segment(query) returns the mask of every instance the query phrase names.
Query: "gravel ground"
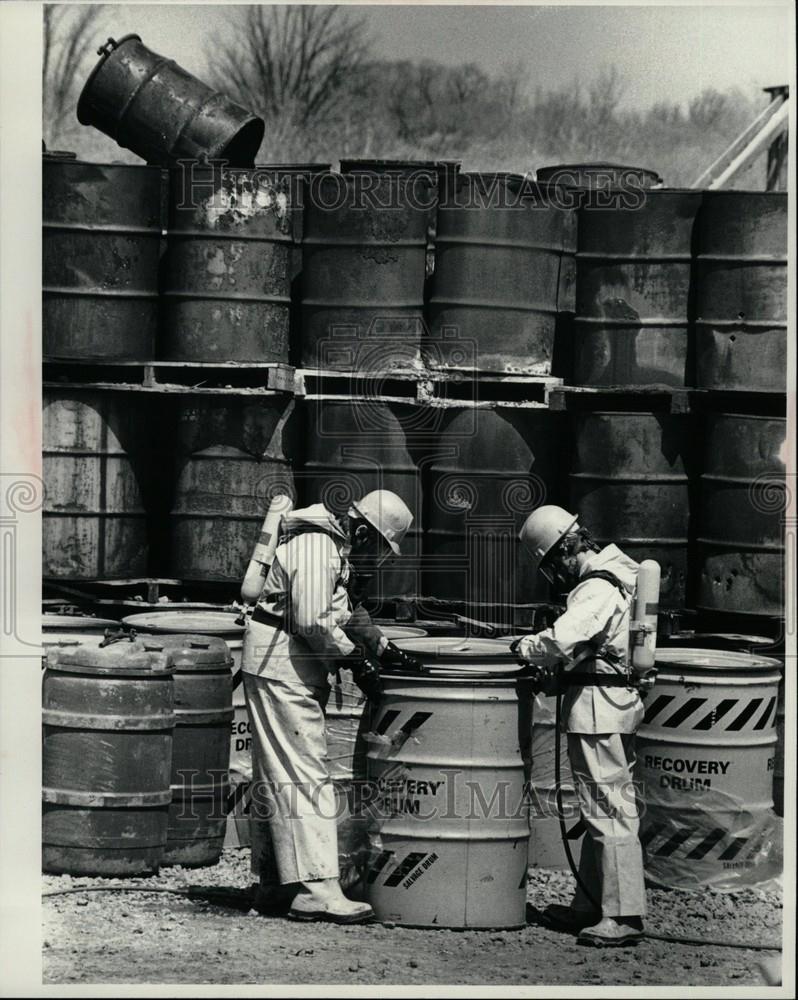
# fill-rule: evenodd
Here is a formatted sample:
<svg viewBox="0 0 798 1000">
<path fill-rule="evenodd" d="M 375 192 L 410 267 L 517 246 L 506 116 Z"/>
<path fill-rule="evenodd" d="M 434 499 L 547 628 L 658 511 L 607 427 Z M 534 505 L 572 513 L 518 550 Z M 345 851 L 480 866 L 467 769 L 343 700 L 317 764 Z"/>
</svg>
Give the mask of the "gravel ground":
<svg viewBox="0 0 798 1000">
<path fill-rule="evenodd" d="M 218 865 L 202 870 L 166 869 L 156 878 L 119 880 L 44 876 L 43 891 L 88 885 L 139 884 L 148 888 L 198 885 L 231 890 L 217 903 L 160 893 L 80 893 L 44 899 L 44 982 L 51 983 L 299 984 L 470 985 L 533 985 L 537 984 L 743 986 L 764 984 L 761 962 L 775 962 L 774 953 L 705 945 L 697 946 L 646 940 L 634 948 L 606 950 L 577 946 L 574 938 L 532 923 L 520 931 L 429 931 L 377 925 L 357 927 L 294 923 L 285 919 L 248 915 L 249 850 L 226 850 Z M 781 932 L 782 896 L 778 887 L 726 893 L 649 890 L 649 931 L 778 944 Z M 529 884 L 530 922 L 535 920 L 535 909 L 571 898 L 571 874 L 533 870 Z"/>
</svg>

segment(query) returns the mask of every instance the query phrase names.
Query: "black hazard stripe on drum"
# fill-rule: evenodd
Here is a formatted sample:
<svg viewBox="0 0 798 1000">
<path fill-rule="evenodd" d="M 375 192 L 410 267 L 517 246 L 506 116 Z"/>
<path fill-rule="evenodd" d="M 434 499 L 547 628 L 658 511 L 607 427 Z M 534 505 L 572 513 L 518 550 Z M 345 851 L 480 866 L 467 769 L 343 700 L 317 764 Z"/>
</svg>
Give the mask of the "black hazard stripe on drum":
<svg viewBox="0 0 798 1000">
<path fill-rule="evenodd" d="M 368 883 L 371 884 L 374 882 L 385 867 L 394 852 L 383 850 L 377 856 L 370 867 L 368 875 Z"/>
<path fill-rule="evenodd" d="M 395 742 L 403 737 L 408 738 L 429 720 L 433 713 L 421 711 L 417 711 L 392 735 L 392 740 Z M 382 718 L 376 728 L 377 734 L 384 736 L 401 714 L 398 710 L 388 710 Z"/>
<path fill-rule="evenodd" d="M 651 705 L 646 712 L 644 724 L 649 724 L 659 716 L 657 726 L 664 728 L 676 728 L 683 727 L 698 731 L 708 731 L 714 728 L 723 720 L 728 720 L 723 728 L 727 732 L 739 732 L 749 724 L 762 706 L 764 699 L 760 697 L 744 702 L 740 699 L 726 698 L 712 706 L 708 698 L 691 697 L 678 705 L 673 713 L 662 717 L 665 710 L 674 700 L 674 696 L 660 695 Z M 772 696 L 764 710 L 751 728 L 755 730 L 763 730 L 774 715 L 776 699 Z M 701 715 L 690 725 L 690 720 L 701 710 Z"/>
<path fill-rule="evenodd" d="M 675 829 L 656 823 L 652 828 L 641 833 L 640 840 L 649 856 L 661 858 L 679 857 L 687 861 L 732 861 L 748 845 L 746 856 L 750 857 L 759 851 L 762 845 L 763 839 L 758 833 L 753 836 L 736 836 L 728 831 L 718 827 L 711 830 L 707 833 L 690 828 Z M 666 839 L 656 847 L 652 846 L 663 831 Z"/>
<path fill-rule="evenodd" d="M 398 717 L 400 713 L 396 710 L 387 710 L 376 728 L 377 735 L 384 735 L 391 725 Z"/>
<path fill-rule="evenodd" d="M 401 726 L 400 732 L 408 736 L 415 732 L 431 718 L 433 713 L 418 711 L 412 715 L 410 719 Z"/>
<path fill-rule="evenodd" d="M 410 873 L 419 864 L 427 857 L 427 853 L 411 852 L 405 858 L 389 875 L 383 883 L 384 887 L 394 887 L 400 884 Z"/>
<path fill-rule="evenodd" d="M 226 800 L 226 814 L 237 812 L 243 814 L 248 814 L 251 804 L 251 782 L 242 782 L 234 786 L 233 790 Z"/>
</svg>

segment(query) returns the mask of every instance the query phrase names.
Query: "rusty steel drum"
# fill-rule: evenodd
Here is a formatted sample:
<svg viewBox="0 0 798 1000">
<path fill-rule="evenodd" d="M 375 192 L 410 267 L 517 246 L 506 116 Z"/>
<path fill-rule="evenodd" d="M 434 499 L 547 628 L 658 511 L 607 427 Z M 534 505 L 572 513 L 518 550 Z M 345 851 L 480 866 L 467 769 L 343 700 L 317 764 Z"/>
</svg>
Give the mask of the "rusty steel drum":
<svg viewBox="0 0 798 1000">
<path fill-rule="evenodd" d="M 384 174 L 410 178 L 419 178 L 422 182 L 426 181 L 436 184 L 435 201 L 443 201 L 453 195 L 455 182 L 460 172 L 461 160 L 437 160 L 433 161 L 413 160 L 356 158 L 357 159 L 341 159 L 340 164 L 340 174 L 366 173 L 371 174 Z M 426 199 L 428 195 L 426 187 L 422 185 L 418 194 L 419 199 Z"/>
<path fill-rule="evenodd" d="M 700 573 L 698 605 L 708 610 L 758 616 L 780 616 L 784 614 L 783 578 L 784 574 L 785 465 L 787 457 L 786 419 L 777 417 L 726 413 L 708 414 L 705 431 L 698 517 L 698 538 Z"/>
<path fill-rule="evenodd" d="M 161 864 L 200 867 L 215 864 L 221 856 L 226 826 L 226 802 L 229 792 L 229 754 L 230 728 L 233 719 L 231 657 L 224 639 L 200 634 L 185 634 L 169 636 L 151 636 L 146 640 L 148 649 L 162 651 L 168 657 L 174 672 L 174 697 L 175 719 L 171 774 L 171 801 L 168 817 L 167 839 Z"/>
<path fill-rule="evenodd" d="M 546 598 L 545 582 L 533 571 L 519 544 L 518 534 L 528 514 L 541 503 L 559 503 L 558 457 L 563 453 L 559 419 L 549 412 L 519 409 L 490 409 L 452 409 L 447 411 L 436 443 L 437 457 L 431 458 L 425 478 L 427 505 L 424 538 L 423 595 L 452 601 L 490 605 L 522 604 Z"/>
<path fill-rule="evenodd" d="M 42 519 L 43 576 L 50 577 L 99 580 L 143 576 L 147 573 L 149 542 L 146 502 L 151 456 L 148 447 L 147 414 L 142 402 L 126 394 L 45 389 L 43 417 L 43 472 L 45 495 Z"/>
<path fill-rule="evenodd" d="M 293 494 L 293 475 L 286 449 L 289 435 L 286 426 L 294 404 L 277 397 L 252 401 L 245 397 L 211 398 L 186 398 L 179 406 L 176 435 L 176 463 L 170 524 L 169 572 L 175 577 L 184 580 L 241 582 L 271 498 L 278 493 Z"/>
<path fill-rule="evenodd" d="M 411 368 L 416 365 L 423 321 L 427 234 L 435 203 L 434 184 L 428 178 L 366 173 L 322 174 L 312 177 L 307 190 L 304 217 L 302 292 L 302 365 L 313 369 L 382 371 L 398 367 Z"/>
<path fill-rule="evenodd" d="M 599 204 L 596 196 L 600 193 L 626 184 L 631 188 L 651 188 L 662 184 L 662 179 L 657 172 L 643 167 L 602 162 L 561 164 L 536 169 L 536 178 L 539 183 L 556 185 L 560 187 L 581 189 L 579 200 L 584 203 L 592 198 Z"/>
<path fill-rule="evenodd" d="M 402 555 L 388 560 L 380 568 L 374 567 L 374 577 L 369 587 L 369 595 L 377 600 L 418 595 L 423 496 L 419 453 L 413 439 L 417 411 L 411 406 L 374 399 L 364 400 L 342 398 L 305 401 L 305 460 L 298 486 L 302 505 L 323 502 L 335 515 L 346 514 L 352 502 L 372 490 L 385 489 L 395 492 L 404 500 L 413 515 L 413 522 L 402 543 Z"/>
<path fill-rule="evenodd" d="M 525 926 L 529 824 L 525 779 L 529 764 L 532 694 L 505 642 L 481 639 L 426 639 L 399 640 L 398 646 L 427 663 L 430 672 L 424 676 L 393 673 L 383 676 L 384 695 L 374 709 L 372 728 L 368 736 L 368 774 L 379 796 L 371 805 L 370 860 L 366 881 L 367 897 L 379 919 L 412 926 L 464 928 L 509 928 Z"/>
<path fill-rule="evenodd" d="M 570 505 L 600 545 L 615 543 L 637 562 L 649 558 L 657 561 L 662 569 L 660 603 L 664 607 L 685 607 L 688 561 L 688 474 L 691 466 L 689 452 L 691 432 L 688 416 L 640 412 L 597 412 L 575 415 L 575 452 L 570 479 L 571 484 Z"/>
<path fill-rule="evenodd" d="M 710 885 L 725 889 L 763 881 L 781 874 L 781 830 L 774 825 L 772 793 L 777 740 L 776 723 L 781 664 L 776 659 L 737 652 L 688 648 L 656 650 L 657 681 L 647 698 L 645 718 L 637 733 L 635 777 L 642 791 L 641 832 L 647 878 L 656 884 L 688 890 Z"/>
<path fill-rule="evenodd" d="M 129 34 L 116 41 L 111 38 L 97 50 L 101 58 L 84 85 L 77 106 L 77 116 L 80 124 L 93 126 L 149 162 L 165 165 L 181 159 L 221 159 L 233 166 L 247 167 L 253 164 L 265 131 L 263 120 L 203 83 L 172 61 L 148 49 L 137 34 Z"/>
<path fill-rule="evenodd" d="M 289 320 L 294 243 L 292 233 L 291 188 L 260 170 L 221 169 L 194 165 L 189 172 L 178 168 L 170 172 L 169 220 L 161 286 L 162 302 L 162 334 L 161 356 L 170 360 L 192 361 L 287 362 L 289 355 Z"/>
<path fill-rule="evenodd" d="M 692 384 L 688 346 L 694 220 L 702 199 L 699 190 L 646 190 L 615 189 L 613 207 L 605 207 L 590 200 L 579 209 L 577 250 L 576 309 L 573 333 L 574 383 L 593 386 L 661 384 L 681 387 Z"/>
<path fill-rule="evenodd" d="M 439 170 L 438 161 L 361 158 L 340 159 L 340 170 L 341 174 L 359 173 L 388 174 L 406 176 L 418 173 L 427 175 L 431 179 L 435 179 Z"/>
<path fill-rule="evenodd" d="M 550 374 L 557 314 L 567 310 L 572 285 L 576 230 L 576 212 L 559 207 L 556 197 L 546 188 L 509 174 L 460 174 L 455 187 L 455 197 L 438 204 L 435 263 L 428 304 L 429 335 L 423 345 L 424 360 L 431 367 L 545 375 Z"/>
<path fill-rule="evenodd" d="M 161 171 L 145 166 L 88 163 L 76 159 L 73 154 L 48 153 L 43 156 L 43 353 L 46 358 L 101 360 L 150 360 L 154 357 L 158 314 L 158 272 L 161 232 Z"/>
<path fill-rule="evenodd" d="M 171 664 L 159 649 L 149 649 L 147 643 L 123 641 L 104 648 L 77 645 L 52 652 L 43 676 L 42 817 L 43 868 L 47 872 L 80 875 L 120 876 L 157 872 L 166 846 L 168 813 L 172 795 L 170 781 L 174 725 L 174 684 Z"/>
<path fill-rule="evenodd" d="M 290 277 L 291 299 L 289 323 L 289 364 L 301 365 L 301 339 L 302 267 L 303 254 L 302 243 L 304 227 L 304 210 L 306 201 L 309 195 L 309 184 L 313 176 L 330 172 L 332 168 L 330 163 L 300 162 L 258 164 L 258 171 L 274 179 L 275 183 L 288 186 L 289 194 L 290 231 L 293 243 L 291 250 Z"/>
<path fill-rule="evenodd" d="M 704 191 L 697 223 L 697 302 L 696 331 L 697 385 L 702 388 L 740 390 L 785 391 L 787 365 L 787 192 Z"/>
</svg>

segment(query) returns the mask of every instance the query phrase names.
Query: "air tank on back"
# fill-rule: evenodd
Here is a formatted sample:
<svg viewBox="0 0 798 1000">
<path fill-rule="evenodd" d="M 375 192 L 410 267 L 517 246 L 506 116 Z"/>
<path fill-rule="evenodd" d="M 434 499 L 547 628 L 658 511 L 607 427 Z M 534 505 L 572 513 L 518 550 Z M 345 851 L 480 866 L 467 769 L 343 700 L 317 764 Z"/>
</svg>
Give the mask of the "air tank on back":
<svg viewBox="0 0 798 1000">
<path fill-rule="evenodd" d="M 179 579 L 199 581 L 241 582 L 271 497 L 279 493 L 293 494 L 293 476 L 289 458 L 290 440 L 287 424 L 294 405 L 279 396 L 254 400 L 250 397 L 188 397 L 179 405 L 176 434 L 176 463 L 170 524 L 170 572 Z"/>
<path fill-rule="evenodd" d="M 150 360 L 154 357 L 158 312 L 158 269 L 161 233 L 161 170 L 143 166 L 81 162 L 70 153 L 46 153 L 43 157 L 43 353 L 46 358 L 98 360 Z"/>
<path fill-rule="evenodd" d="M 685 607 L 688 561 L 688 478 L 690 466 L 690 424 L 688 415 L 650 412 L 595 412 L 574 415 L 575 454 L 571 474 L 571 506 L 599 544 L 615 543 L 634 560 L 656 559 L 662 571 L 660 605 L 667 607 Z"/>
<path fill-rule="evenodd" d="M 223 159 L 233 166 L 252 166 L 266 129 L 263 120 L 200 81 L 172 61 L 148 49 L 137 34 L 129 34 L 116 41 L 111 38 L 97 50 L 101 58 L 84 85 L 77 106 L 77 117 L 81 124 L 93 126 L 150 163 L 167 164 L 183 159 Z"/>
<path fill-rule="evenodd" d="M 429 335 L 424 340 L 424 360 L 431 367 L 545 375 L 551 371 L 557 313 L 565 309 L 572 290 L 572 267 L 576 235 L 574 210 L 560 207 L 556 192 L 512 174 L 460 174 L 447 198 L 438 202 L 435 264 L 428 304 Z"/>
<path fill-rule="evenodd" d="M 128 578 L 147 575 L 149 550 L 147 499 L 152 457 L 149 445 L 149 413 L 141 397 L 126 393 L 47 389 L 44 396 L 43 425 L 43 473 L 45 492 L 42 527 L 44 577 L 83 579 Z"/>
<path fill-rule="evenodd" d="M 658 384 L 679 386 L 692 385 L 688 347 L 693 227 L 702 196 L 698 191 L 660 188 L 658 175 L 640 168 L 600 164 L 553 168 L 538 172 L 538 177 L 563 186 L 575 181 L 579 191 L 579 210 L 576 267 L 576 306 L 573 333 L 573 383 L 598 386 Z"/>
<path fill-rule="evenodd" d="M 453 408 L 445 412 L 425 479 L 426 507 L 424 543 L 424 595 L 448 600 L 489 605 L 520 604 L 546 598 L 545 583 L 531 569 L 520 547 L 518 532 L 529 513 L 540 504 L 559 502 L 558 462 L 561 458 L 563 437 L 558 418 L 548 411 L 506 408 L 486 409 Z"/>
<path fill-rule="evenodd" d="M 785 481 L 787 452 L 786 421 L 783 417 L 729 413 L 708 414 L 703 436 L 703 455 L 697 528 L 700 572 L 698 605 L 707 611 L 759 616 L 779 617 L 784 614 L 784 551 Z"/>
<path fill-rule="evenodd" d="M 784 391 L 787 363 L 787 194 L 776 192 L 706 191 L 697 222 L 697 309 L 696 328 L 697 386 L 717 390 Z"/>
<path fill-rule="evenodd" d="M 435 201 L 435 184 L 425 174 L 409 177 L 387 173 L 358 172 L 350 174 L 321 174 L 311 178 L 305 209 L 303 247 L 302 304 L 302 365 L 309 368 L 344 371 L 407 368 L 417 364 L 423 317 L 427 232 Z"/>
<path fill-rule="evenodd" d="M 289 357 L 289 318 L 294 247 L 292 229 L 291 186 L 260 169 L 238 170 L 193 164 L 170 171 L 169 218 L 162 281 L 162 357 L 172 360 L 192 361 L 287 362 Z"/>
<path fill-rule="evenodd" d="M 402 556 L 389 561 L 375 572 L 377 576 L 369 588 L 369 596 L 376 598 L 408 597 L 418 594 L 423 498 L 419 449 L 414 439 L 419 412 L 411 406 L 377 399 L 343 399 L 308 400 L 305 404 L 305 460 L 299 487 L 302 506 L 323 501 L 334 514 L 346 514 L 352 501 L 375 489 L 386 489 L 397 493 L 406 503 L 413 515 L 413 522 L 402 544 Z"/>
</svg>

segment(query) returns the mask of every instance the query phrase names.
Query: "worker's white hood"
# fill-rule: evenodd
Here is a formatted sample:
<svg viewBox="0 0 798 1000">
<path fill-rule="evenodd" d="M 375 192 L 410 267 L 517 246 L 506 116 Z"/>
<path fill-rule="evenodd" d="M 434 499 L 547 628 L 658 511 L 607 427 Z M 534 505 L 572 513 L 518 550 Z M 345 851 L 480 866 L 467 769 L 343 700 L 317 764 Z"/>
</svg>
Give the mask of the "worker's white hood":
<svg viewBox="0 0 798 1000">
<path fill-rule="evenodd" d="M 302 509 L 294 510 L 282 517 L 279 543 L 281 544 L 298 535 L 310 532 L 322 532 L 331 536 L 339 545 L 348 546 L 349 539 L 344 529 L 335 517 L 321 502 Z"/>
<path fill-rule="evenodd" d="M 619 579 L 629 594 L 633 594 L 636 588 L 637 574 L 640 565 L 624 553 L 614 544 L 610 544 L 597 553 L 591 553 L 584 562 L 580 577 L 590 572 L 601 570 L 609 572 Z"/>
</svg>

